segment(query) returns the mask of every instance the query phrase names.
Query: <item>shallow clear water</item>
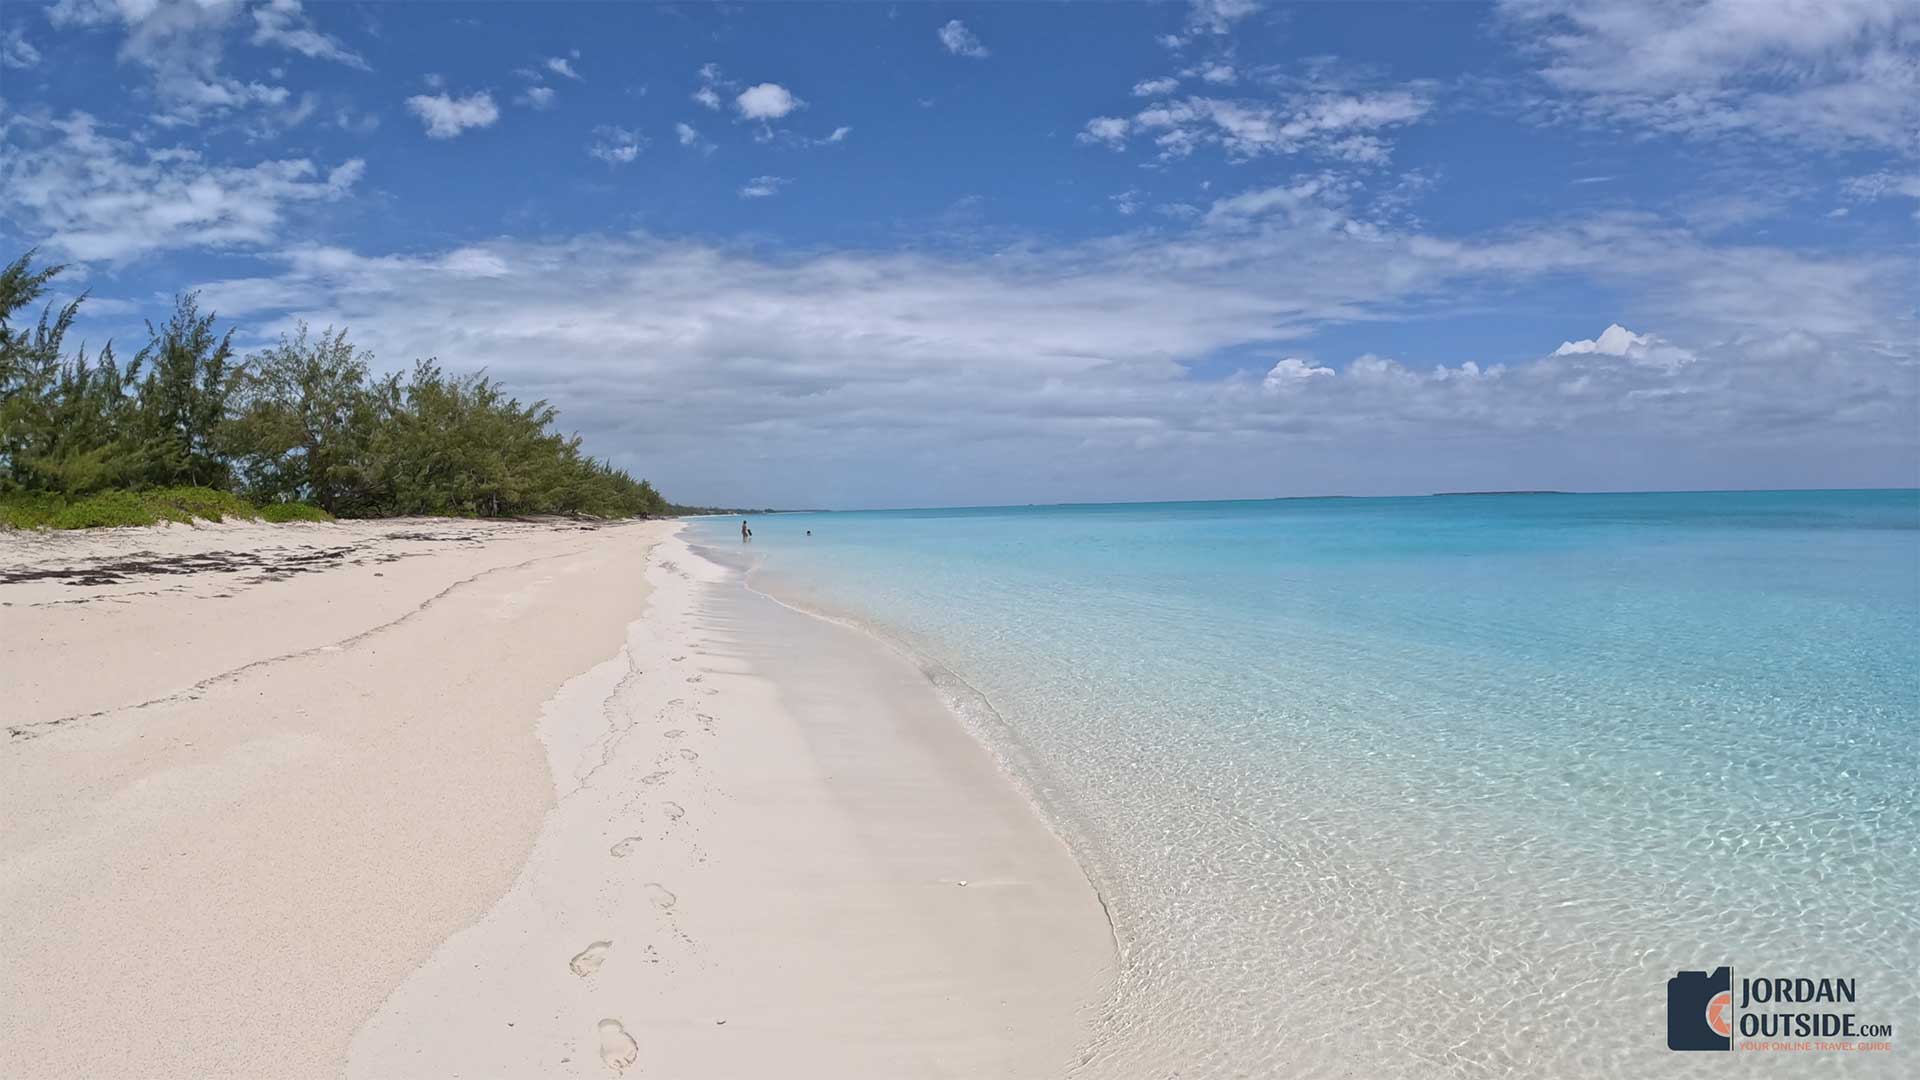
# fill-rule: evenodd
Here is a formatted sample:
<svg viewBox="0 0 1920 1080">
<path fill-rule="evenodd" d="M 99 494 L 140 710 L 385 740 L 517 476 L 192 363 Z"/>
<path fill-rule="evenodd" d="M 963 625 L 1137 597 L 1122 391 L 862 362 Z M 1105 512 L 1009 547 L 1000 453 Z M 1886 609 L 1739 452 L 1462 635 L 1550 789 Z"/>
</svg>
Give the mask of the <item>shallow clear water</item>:
<svg viewBox="0 0 1920 1080">
<path fill-rule="evenodd" d="M 1861 1020 L 1896 1023 L 1893 1053 L 1741 1055 L 1740 1071 L 1780 1075 L 1920 1075 L 1920 492 L 1898 491 L 1461 497 L 1168 504 L 785 515 L 755 519 L 754 585 L 797 604 L 854 619 L 918 652 L 980 733 L 1005 756 L 1073 845 L 1110 906 L 1122 951 L 1121 983 L 1081 1073 L 1087 1076 L 1717 1076 L 1724 1058 L 1665 1050 L 1665 982 L 1679 967 L 1858 978 Z M 699 523 L 694 538 L 740 554 L 737 518 Z"/>
</svg>

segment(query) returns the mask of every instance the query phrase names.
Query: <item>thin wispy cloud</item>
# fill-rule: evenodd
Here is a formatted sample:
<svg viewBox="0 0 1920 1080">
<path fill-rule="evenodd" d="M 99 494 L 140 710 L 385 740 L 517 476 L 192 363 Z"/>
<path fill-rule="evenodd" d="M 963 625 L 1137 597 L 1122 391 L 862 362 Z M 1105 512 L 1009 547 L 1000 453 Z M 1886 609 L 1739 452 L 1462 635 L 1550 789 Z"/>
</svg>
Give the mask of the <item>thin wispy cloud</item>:
<svg viewBox="0 0 1920 1080">
<path fill-rule="evenodd" d="M 278 241 L 291 213 L 300 205 L 334 202 L 351 195 L 367 170 L 359 157 L 322 163 L 305 157 L 270 158 L 243 165 L 217 163 L 189 145 L 148 146 L 111 134 L 90 114 L 75 112 L 62 117 L 36 118 L 22 115 L 11 118 L 12 134 L 24 137 L 0 158 L 0 181 L 11 217 L 26 226 L 51 258 L 114 263 L 178 249 L 229 250 L 265 247 Z"/>
<path fill-rule="evenodd" d="M 1538 73 L 1547 84 L 1570 95 L 1568 107 L 1592 118 L 1696 138 L 1744 134 L 1793 143 L 1879 145 L 1910 154 L 1920 151 L 1920 66 L 1913 62 L 1912 45 L 1920 31 L 1920 8 L 1910 3 L 1865 0 L 1827 4 L 1801 10 L 1763 3 L 1669 3 L 1662 0 L 1503 0 L 1500 11 L 1540 58 Z"/>
<path fill-rule="evenodd" d="M 951 54 L 968 58 L 981 59 L 990 55 L 989 51 L 982 43 L 979 38 L 958 19 L 953 19 L 938 29 L 937 35 L 943 47 Z"/>
<path fill-rule="evenodd" d="M 739 197 L 746 199 L 754 199 L 767 198 L 776 195 L 791 182 L 788 178 L 769 175 L 764 175 L 752 179 L 739 189 Z"/>
<path fill-rule="evenodd" d="M 645 148 L 647 140 L 637 132 L 616 126 L 603 125 L 595 129 L 595 138 L 588 148 L 588 155 L 611 165 L 624 165 L 632 163 Z"/>
</svg>

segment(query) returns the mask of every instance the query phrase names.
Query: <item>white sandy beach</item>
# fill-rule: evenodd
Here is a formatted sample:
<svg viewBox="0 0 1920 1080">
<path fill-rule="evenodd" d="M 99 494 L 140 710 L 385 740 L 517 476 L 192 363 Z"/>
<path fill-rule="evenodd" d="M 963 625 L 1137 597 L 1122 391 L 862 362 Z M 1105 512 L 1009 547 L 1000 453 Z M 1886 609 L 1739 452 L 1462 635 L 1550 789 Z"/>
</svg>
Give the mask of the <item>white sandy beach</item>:
<svg viewBox="0 0 1920 1080">
<path fill-rule="evenodd" d="M 885 1076 L 1050 1077 L 1068 1072 L 1112 983 L 1113 942 L 1097 899 L 1067 852 L 908 662 L 855 632 L 779 607 L 685 547 L 666 523 L 606 526 L 405 521 L 318 525 L 224 525 L 0 537 L 0 909 L 0 1076 Z"/>
</svg>

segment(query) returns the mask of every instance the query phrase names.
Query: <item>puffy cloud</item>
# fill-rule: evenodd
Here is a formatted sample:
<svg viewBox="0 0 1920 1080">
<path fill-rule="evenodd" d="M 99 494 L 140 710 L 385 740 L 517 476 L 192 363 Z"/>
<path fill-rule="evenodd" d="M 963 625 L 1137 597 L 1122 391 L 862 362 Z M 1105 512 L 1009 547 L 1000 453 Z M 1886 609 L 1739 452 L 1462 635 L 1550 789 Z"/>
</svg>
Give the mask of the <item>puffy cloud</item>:
<svg viewBox="0 0 1920 1080">
<path fill-rule="evenodd" d="M 696 145 L 700 140 L 699 132 L 689 124 L 682 122 L 675 125 L 677 141 L 683 146 L 689 146 Z"/>
<path fill-rule="evenodd" d="M 569 79 L 578 80 L 582 78 L 572 65 L 570 57 L 550 57 L 544 60 L 544 67 L 549 71 Z M 576 50 L 572 55 L 573 59 L 579 57 Z"/>
<path fill-rule="evenodd" d="M 1597 338 L 1563 342 L 1554 352 L 1554 356 L 1599 355 L 1615 357 L 1646 366 L 1672 370 L 1692 363 L 1695 358 L 1693 354 L 1653 336 L 1634 333 L 1616 323 L 1608 326 Z"/>
<path fill-rule="evenodd" d="M 1263 389 L 1272 392 L 1284 392 L 1295 388 L 1305 381 L 1321 377 L 1333 377 L 1336 373 L 1330 368 L 1316 365 L 1298 358 L 1282 358 L 1270 368 L 1262 380 Z"/>
<path fill-rule="evenodd" d="M 553 88 L 542 85 L 536 85 L 529 88 L 514 99 L 518 103 L 523 104 L 538 110 L 548 110 L 556 103 L 557 93 Z"/>
<path fill-rule="evenodd" d="M 711 110 L 718 111 L 724 106 L 720 91 L 732 88 L 734 84 L 722 78 L 718 65 L 710 62 L 702 66 L 697 72 L 699 84 L 691 96 L 694 101 Z"/>
<path fill-rule="evenodd" d="M 760 83 L 744 90 L 735 97 L 735 106 L 740 115 L 746 119 L 768 121 L 783 118 L 805 104 L 782 85 L 771 83 Z"/>
<path fill-rule="evenodd" d="M 364 161 L 352 158 L 326 170 L 305 157 L 264 161 L 245 167 L 210 163 L 196 150 L 183 147 L 155 148 L 105 134 L 91 115 L 77 111 L 57 120 L 14 116 L 0 160 L 0 208 L 61 257 L 85 261 L 124 261 L 162 250 L 185 248 L 223 249 L 256 247 L 277 242 L 289 207 L 299 204 L 334 201 L 348 194 L 364 174 Z"/>
<path fill-rule="evenodd" d="M 826 144 L 835 144 L 843 142 L 850 136 L 852 130 L 850 126 L 843 125 L 835 128 L 830 134 L 819 141 Z"/>
<path fill-rule="evenodd" d="M 439 139 L 454 138 L 469 128 L 482 128 L 490 126 L 498 120 L 499 112 L 490 93 L 483 91 L 456 98 L 446 93 L 430 95 L 415 95 L 405 100 L 406 107 L 423 121 L 428 137 Z"/>
<path fill-rule="evenodd" d="M 1078 137 L 1081 141 L 1105 144 L 1115 149 L 1123 147 L 1130 131 L 1129 120 L 1121 117 L 1098 117 L 1088 121 L 1083 130 Z"/>
<path fill-rule="evenodd" d="M 1179 80 L 1172 77 L 1160 77 L 1137 82 L 1132 89 L 1133 96 L 1140 97 L 1152 97 L 1161 96 L 1171 93 L 1179 87 Z"/>
<path fill-rule="evenodd" d="M 1794 142 L 1870 144 L 1911 152 L 1920 149 L 1920 69 L 1911 52 L 1920 35 L 1920 8 L 1907 0 L 1837 0 L 1813 5 L 1655 0 L 1505 0 L 1502 11 L 1545 60 L 1539 74 L 1554 88 L 1573 95 L 1587 115 L 1683 135 L 1706 137 L 1743 132 Z"/>
<path fill-rule="evenodd" d="M 739 189 L 739 197 L 744 198 L 764 198 L 776 195 L 790 180 L 783 177 L 764 175 L 753 179 Z"/>
<path fill-rule="evenodd" d="M 972 58 L 986 58 L 990 52 L 982 43 L 979 38 L 958 19 L 952 19 L 937 30 L 937 35 L 942 45 L 951 54 Z"/>
</svg>

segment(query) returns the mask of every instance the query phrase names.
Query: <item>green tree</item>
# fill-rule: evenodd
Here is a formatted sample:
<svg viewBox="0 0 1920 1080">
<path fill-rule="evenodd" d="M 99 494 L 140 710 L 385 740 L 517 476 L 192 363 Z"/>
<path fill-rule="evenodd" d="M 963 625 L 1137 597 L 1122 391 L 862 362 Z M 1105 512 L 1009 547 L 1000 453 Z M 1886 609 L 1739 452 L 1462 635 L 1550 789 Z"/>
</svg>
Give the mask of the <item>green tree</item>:
<svg viewBox="0 0 1920 1080">
<path fill-rule="evenodd" d="M 137 423 L 141 483 L 164 486 L 185 485 L 230 489 L 231 475 L 228 435 L 228 410 L 244 366 L 235 361 L 231 342 L 233 331 L 214 333 L 215 315 L 199 313 L 196 293 L 178 296 L 172 317 L 160 328 L 148 323 L 150 340 L 133 362 L 148 369 L 140 384 Z"/>
<path fill-rule="evenodd" d="M 524 404 L 484 373 L 450 375 L 434 360 L 418 361 L 408 375 L 374 376 L 371 358 L 333 329 L 311 338 L 306 327 L 261 353 L 236 361 L 230 331 L 216 332 L 214 315 L 201 313 L 195 294 L 181 295 L 164 326 L 148 325 L 150 341 L 123 367 L 109 343 L 90 359 L 84 348 L 66 357 L 65 340 L 85 297 L 56 308 L 48 303 L 30 327 L 19 318 L 44 296 L 60 266 L 31 269 L 31 251 L 0 271 L 0 494 L 54 501 L 101 491 L 187 486 L 243 493 L 261 503 L 311 502 L 341 517 L 415 514 L 490 516 L 572 513 L 611 517 L 666 513 L 669 505 L 649 483 L 582 452 L 580 438 L 557 431 L 558 411 L 545 400 Z"/>
<path fill-rule="evenodd" d="M 236 414 L 228 435 L 245 492 L 260 502 L 309 501 L 338 516 L 376 503 L 379 494 L 367 466 L 368 447 L 383 416 L 369 371 L 370 354 L 356 351 L 343 332 L 330 329 L 312 340 L 304 323 L 293 337 L 283 336 L 277 345 L 249 358 L 238 392 Z"/>
</svg>

